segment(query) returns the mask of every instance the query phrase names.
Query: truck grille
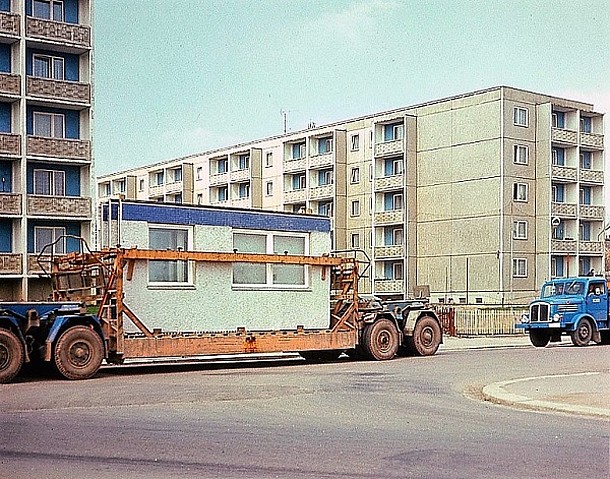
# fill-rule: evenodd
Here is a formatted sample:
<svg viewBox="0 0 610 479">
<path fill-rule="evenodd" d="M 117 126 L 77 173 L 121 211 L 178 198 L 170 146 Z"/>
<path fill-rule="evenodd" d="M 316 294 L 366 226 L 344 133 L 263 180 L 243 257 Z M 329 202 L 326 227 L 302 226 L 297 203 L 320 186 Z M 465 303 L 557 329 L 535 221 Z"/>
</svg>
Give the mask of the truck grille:
<svg viewBox="0 0 610 479">
<path fill-rule="evenodd" d="M 544 303 L 537 303 L 531 305 L 530 310 L 530 321 L 534 322 L 538 321 L 549 322 L 549 312 L 550 308 L 548 304 Z"/>
<path fill-rule="evenodd" d="M 577 304 L 560 304 L 562 305 L 558 305 L 558 311 L 561 312 L 577 312 L 579 308 Z"/>
</svg>

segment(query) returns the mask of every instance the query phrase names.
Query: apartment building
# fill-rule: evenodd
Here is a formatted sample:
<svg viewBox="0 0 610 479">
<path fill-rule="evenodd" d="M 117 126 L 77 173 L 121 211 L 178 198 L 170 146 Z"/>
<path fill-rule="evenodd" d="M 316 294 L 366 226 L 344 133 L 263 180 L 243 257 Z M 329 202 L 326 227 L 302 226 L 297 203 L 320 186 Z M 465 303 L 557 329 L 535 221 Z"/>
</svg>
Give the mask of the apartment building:
<svg viewBox="0 0 610 479">
<path fill-rule="evenodd" d="M 419 290 L 430 291 L 431 301 L 477 304 L 524 303 L 534 296 L 544 279 L 604 270 L 604 156 L 603 115 L 587 103 L 501 86 L 223 148 L 100 177 L 98 181 L 99 200 L 121 194 L 127 198 L 263 209 L 331 216 L 334 249 L 361 248 L 372 261 L 365 280 L 365 290 L 383 298 L 405 298 Z"/>
<path fill-rule="evenodd" d="M 57 238 L 65 234 L 88 237 L 92 234 L 92 181 L 91 129 L 92 81 L 91 0 L 0 0 L 0 300 L 45 300 L 50 292 L 48 280 L 41 277 L 44 265 L 38 262 L 38 253 L 47 253 L 40 260 L 48 259 L 49 254 L 62 254 L 78 248 L 78 241 Z M 53 246 L 42 252 L 44 245 L 54 242 Z"/>
</svg>

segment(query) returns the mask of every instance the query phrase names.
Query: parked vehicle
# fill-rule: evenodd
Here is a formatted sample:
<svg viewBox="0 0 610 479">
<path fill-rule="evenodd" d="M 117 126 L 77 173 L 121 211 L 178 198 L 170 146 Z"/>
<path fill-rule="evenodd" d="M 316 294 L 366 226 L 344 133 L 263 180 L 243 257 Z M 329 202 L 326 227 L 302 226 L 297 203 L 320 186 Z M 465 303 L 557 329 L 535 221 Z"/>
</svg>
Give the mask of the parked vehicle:
<svg viewBox="0 0 610 479">
<path fill-rule="evenodd" d="M 517 327 L 528 331 L 532 344 L 537 347 L 544 347 L 550 342 L 559 342 L 563 334 L 570 335 L 573 345 L 580 346 L 586 346 L 592 341 L 597 343 L 608 344 L 610 340 L 610 320 L 608 284 L 603 278 L 586 276 L 556 279 L 546 282 L 542 287 L 540 297 L 531 303 L 529 307 L 529 314 L 524 315 Z"/>
</svg>

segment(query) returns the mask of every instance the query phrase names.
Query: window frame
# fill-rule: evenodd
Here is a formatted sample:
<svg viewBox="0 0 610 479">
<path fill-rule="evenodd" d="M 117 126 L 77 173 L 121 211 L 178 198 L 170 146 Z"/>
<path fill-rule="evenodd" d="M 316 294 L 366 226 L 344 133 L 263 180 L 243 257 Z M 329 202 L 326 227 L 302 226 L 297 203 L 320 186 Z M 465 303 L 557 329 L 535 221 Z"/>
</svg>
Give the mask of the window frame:
<svg viewBox="0 0 610 479">
<path fill-rule="evenodd" d="M 350 137 L 350 151 L 359 151 L 360 135 L 361 134 L 352 134 Z"/>
<path fill-rule="evenodd" d="M 527 258 L 523 258 L 513 258 L 512 267 L 512 278 L 528 278 L 528 262 Z"/>
<path fill-rule="evenodd" d="M 66 129 L 65 114 L 61 113 L 51 113 L 49 112 L 33 111 L 33 136 L 47 138 L 66 139 Z M 39 130 L 40 120 L 41 117 L 47 117 L 50 130 L 50 135 L 41 135 Z M 57 122 L 61 119 L 61 136 L 56 136 L 58 123 Z"/>
<path fill-rule="evenodd" d="M 59 22 L 65 22 L 65 6 L 63 0 L 32 0 L 32 17 L 45 20 L 49 20 Z M 42 16 L 35 14 L 37 13 L 36 8 L 38 4 L 43 4 L 48 5 L 49 16 Z M 57 16 L 56 13 L 55 7 L 61 7 L 60 15 Z"/>
<path fill-rule="evenodd" d="M 186 287 L 190 288 L 194 287 L 194 261 L 170 260 L 147 260 L 147 283 L 149 288 L 157 288 L 170 289 L 174 288 L 179 289 Z M 150 274 L 151 274 L 150 265 L 151 261 L 162 263 L 166 262 L 171 263 L 176 263 L 176 268 L 181 267 L 185 268 L 186 277 L 186 281 L 151 281 Z M 186 251 L 193 250 L 193 231 L 192 227 L 181 225 L 155 224 L 151 222 L 148 226 L 148 245 L 151 250 L 151 230 L 174 231 L 179 231 L 186 232 Z M 180 251 L 180 247 L 178 249 L 172 251 Z"/>
<path fill-rule="evenodd" d="M 59 238 L 66 235 L 66 227 L 50 226 L 34 226 L 34 253 L 40 254 L 45 245 L 53 243 Z M 67 253 L 66 248 L 66 240 L 65 236 L 62 240 L 54 244 L 52 248 L 45 250 L 44 254 L 62 255 Z M 39 248 L 39 234 L 42 230 L 51 231 L 51 243 L 46 243 Z"/>
<path fill-rule="evenodd" d="M 361 213 L 360 202 L 360 200 L 353 200 L 351 201 L 350 212 L 350 216 L 353 217 L 359 217 Z"/>
<path fill-rule="evenodd" d="M 265 155 L 265 167 L 268 168 L 273 166 L 273 153 L 272 151 L 268 151 Z"/>
<path fill-rule="evenodd" d="M 519 165 L 529 165 L 529 145 L 515 144 L 513 151 L 513 163 Z M 525 161 L 520 161 L 523 157 Z"/>
<path fill-rule="evenodd" d="M 350 183 L 353 184 L 359 184 L 360 182 L 360 168 L 358 167 L 353 167 L 352 169 L 351 167 L 350 179 Z"/>
<path fill-rule="evenodd" d="M 353 249 L 359 249 L 360 247 L 360 234 L 358 233 L 351 233 L 350 242 L 352 250 Z"/>
<path fill-rule="evenodd" d="M 66 178 L 65 171 L 61 170 L 55 170 L 39 168 L 35 168 L 32 173 L 33 189 L 33 195 L 39 196 L 56 197 L 66 197 Z M 49 193 L 39 192 L 40 180 L 40 175 L 47 175 L 46 183 Z M 61 186 L 58 193 L 57 185 L 59 180 Z"/>
<path fill-rule="evenodd" d="M 272 196 L 273 194 L 273 181 L 267 181 L 266 184 L 266 196 Z"/>
<path fill-rule="evenodd" d="M 516 106 L 513 109 L 513 125 L 521 127 L 529 127 L 529 108 Z"/>
<path fill-rule="evenodd" d="M 513 185 L 513 201 L 518 202 L 527 202 L 529 195 L 529 187 L 528 183 L 516 182 Z M 522 198 L 520 194 L 521 190 L 521 186 L 522 187 L 524 194 Z"/>
<path fill-rule="evenodd" d="M 528 222 L 525 220 L 514 220 L 513 223 L 513 240 L 528 240 Z"/>
<path fill-rule="evenodd" d="M 32 77 L 41 78 L 59 81 L 65 81 L 65 58 L 51 55 L 41 54 L 36 53 L 32 55 Z M 48 75 L 43 75 L 37 74 L 37 70 L 36 67 L 37 61 L 43 61 L 47 63 L 47 67 Z M 61 78 L 59 78 L 55 75 L 56 71 L 56 66 L 61 62 Z"/>
</svg>

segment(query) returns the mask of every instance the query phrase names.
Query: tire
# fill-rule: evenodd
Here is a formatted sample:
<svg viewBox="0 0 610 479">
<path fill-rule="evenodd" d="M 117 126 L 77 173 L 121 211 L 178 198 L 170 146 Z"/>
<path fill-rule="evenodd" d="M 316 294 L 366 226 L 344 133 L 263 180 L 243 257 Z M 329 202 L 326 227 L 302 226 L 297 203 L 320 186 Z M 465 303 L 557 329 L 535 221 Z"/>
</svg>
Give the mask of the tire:
<svg viewBox="0 0 610 479">
<path fill-rule="evenodd" d="M 92 378 L 100 367 L 104 357 L 104 348 L 103 343 L 99 335 L 89 327 L 85 326 L 75 326 L 66 330 L 59 338 L 56 343 L 54 353 L 54 362 L 58 371 L 64 378 L 76 380 Z"/>
<path fill-rule="evenodd" d="M 408 337 L 406 342 L 409 350 L 413 354 L 420 356 L 430 356 L 436 353 L 441 343 L 442 333 L 439 323 L 432 316 L 422 316 L 416 323 L 412 336 Z"/>
<path fill-rule="evenodd" d="M 382 318 L 366 326 L 363 335 L 363 346 L 369 358 L 375 360 L 385 360 L 392 359 L 397 353 L 399 345 L 399 333 L 394 323 L 388 319 Z"/>
<path fill-rule="evenodd" d="M 19 373 L 25 361 L 25 349 L 23 344 L 19 338 L 11 331 L 6 329 L 0 329 L 0 383 L 7 383 L 13 380 Z"/>
<path fill-rule="evenodd" d="M 578 323 L 575 330 L 571 334 L 571 339 L 573 344 L 578 347 L 587 346 L 592 339 L 593 333 L 593 328 L 590 321 L 587 319 L 581 319 Z"/>
<path fill-rule="evenodd" d="M 530 329 L 529 334 L 530 340 L 533 346 L 541 348 L 547 346 L 551 338 L 551 334 L 547 331 L 542 331 Z"/>
<path fill-rule="evenodd" d="M 307 361 L 314 362 L 328 362 L 337 360 L 343 351 L 341 350 L 312 350 L 308 351 L 302 351 L 298 353 Z"/>
</svg>

